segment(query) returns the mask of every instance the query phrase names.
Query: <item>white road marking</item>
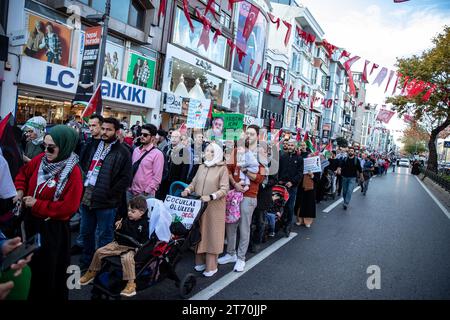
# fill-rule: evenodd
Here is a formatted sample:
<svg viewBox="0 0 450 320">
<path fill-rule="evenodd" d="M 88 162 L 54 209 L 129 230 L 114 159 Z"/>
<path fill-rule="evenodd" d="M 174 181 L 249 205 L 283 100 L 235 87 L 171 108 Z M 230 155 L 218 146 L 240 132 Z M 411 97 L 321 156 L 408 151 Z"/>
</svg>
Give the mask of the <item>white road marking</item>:
<svg viewBox="0 0 450 320">
<path fill-rule="evenodd" d="M 254 267 L 291 240 L 299 234 L 291 232 L 289 238 L 282 238 L 253 257 L 246 262 L 245 270 L 242 272 L 235 272 L 233 271 L 227 274 L 206 288 L 194 295 L 188 300 L 207 300 L 218 293 L 233 282 L 242 276 Z"/>
<path fill-rule="evenodd" d="M 343 198 L 340 198 L 340 199 L 336 201 L 332 204 L 323 210 L 322 212 L 327 213 L 328 213 L 341 203 L 343 202 Z M 356 187 L 353 191 L 353 193 L 359 190 L 360 190 L 360 186 Z"/>
<path fill-rule="evenodd" d="M 420 184 L 430 196 L 439 207 L 450 220 L 450 214 L 449 212 L 441 203 L 432 193 L 420 179 L 416 176 L 415 176 L 417 180 Z"/>
</svg>

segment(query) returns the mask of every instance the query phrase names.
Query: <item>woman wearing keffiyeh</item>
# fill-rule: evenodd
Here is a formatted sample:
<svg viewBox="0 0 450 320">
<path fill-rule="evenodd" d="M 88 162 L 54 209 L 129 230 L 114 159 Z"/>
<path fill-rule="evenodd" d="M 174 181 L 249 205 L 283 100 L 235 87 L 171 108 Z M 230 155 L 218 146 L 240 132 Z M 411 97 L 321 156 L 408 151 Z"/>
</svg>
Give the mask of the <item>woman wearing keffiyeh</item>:
<svg viewBox="0 0 450 320">
<path fill-rule="evenodd" d="M 83 190 L 81 170 L 78 165 L 78 157 L 74 152 L 78 139 L 78 135 L 74 129 L 67 126 L 59 125 L 52 128 L 49 134 L 45 135 L 43 143 L 45 153 L 38 155 L 22 168 L 16 178 L 15 184 L 18 194 L 16 201 L 23 201 L 25 233 L 27 238 L 40 232 L 41 238 L 41 249 L 36 252 L 30 265 L 32 276 L 29 299 L 33 300 L 38 299 L 68 299 L 68 293 L 66 283 L 66 271 L 70 261 L 69 249 L 70 243 L 69 218 L 78 210 Z"/>
</svg>

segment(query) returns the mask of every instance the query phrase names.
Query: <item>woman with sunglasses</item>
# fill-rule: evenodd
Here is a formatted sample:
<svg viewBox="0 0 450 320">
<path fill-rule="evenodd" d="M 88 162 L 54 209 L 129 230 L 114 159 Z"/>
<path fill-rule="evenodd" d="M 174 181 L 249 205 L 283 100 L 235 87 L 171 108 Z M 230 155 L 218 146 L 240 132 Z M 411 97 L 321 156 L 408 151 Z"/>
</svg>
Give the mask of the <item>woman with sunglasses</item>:
<svg viewBox="0 0 450 320">
<path fill-rule="evenodd" d="M 69 219 L 79 208 L 83 189 L 81 169 L 78 165 L 79 158 L 74 152 L 77 145 L 78 135 L 73 128 L 61 124 L 52 128 L 44 139 L 45 152 L 34 158 L 18 172 L 15 183 L 18 195 L 15 200 L 22 202 L 26 238 L 28 238 L 40 232 L 41 238 L 41 248 L 36 252 L 30 264 L 32 275 L 29 300 L 41 299 L 68 299 L 68 290 L 66 284 L 66 272 L 70 262 L 70 242 Z"/>
<path fill-rule="evenodd" d="M 24 132 L 26 139 L 26 145 L 23 160 L 26 163 L 30 162 L 32 159 L 43 152 L 42 146 L 45 133 L 45 129 L 47 125 L 46 121 L 42 116 L 38 116 L 32 118 L 28 120 L 22 128 Z"/>
</svg>

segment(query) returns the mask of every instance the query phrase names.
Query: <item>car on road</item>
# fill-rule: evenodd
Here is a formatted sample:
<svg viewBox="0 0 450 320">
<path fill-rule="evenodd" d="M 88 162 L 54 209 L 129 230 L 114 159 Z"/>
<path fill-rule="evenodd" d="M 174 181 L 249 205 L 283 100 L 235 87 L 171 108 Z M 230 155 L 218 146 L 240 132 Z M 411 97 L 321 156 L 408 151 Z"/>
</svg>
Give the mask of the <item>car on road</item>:
<svg viewBox="0 0 450 320">
<path fill-rule="evenodd" d="M 403 158 L 399 160 L 398 166 L 401 167 L 410 167 L 410 163 L 409 159 L 405 158 Z"/>
</svg>

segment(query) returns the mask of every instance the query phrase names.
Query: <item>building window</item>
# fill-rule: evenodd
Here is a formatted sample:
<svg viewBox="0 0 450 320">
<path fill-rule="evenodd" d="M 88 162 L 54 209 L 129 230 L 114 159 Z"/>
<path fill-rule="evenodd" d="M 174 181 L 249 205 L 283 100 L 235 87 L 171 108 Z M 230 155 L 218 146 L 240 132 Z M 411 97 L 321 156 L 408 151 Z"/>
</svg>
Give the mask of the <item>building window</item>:
<svg viewBox="0 0 450 320">
<path fill-rule="evenodd" d="M 199 41 L 203 30 L 203 24 L 195 19 L 191 19 L 194 27 L 194 32 L 191 32 L 188 22 L 184 14 L 183 10 L 177 7 L 174 21 L 173 38 L 173 43 L 194 52 L 211 61 L 225 68 L 226 64 L 226 59 L 228 55 L 228 47 L 226 44 L 226 37 L 220 36 L 215 44 L 213 40 L 214 34 L 214 30 L 211 29 L 209 33 L 210 42 L 208 50 L 205 50 L 204 46 L 198 46 Z"/>
<path fill-rule="evenodd" d="M 268 80 L 269 76 L 270 72 L 271 74 L 272 67 L 270 63 L 267 63 L 266 66 L 267 72 L 265 76 L 265 80 Z"/>
<path fill-rule="evenodd" d="M 231 17 L 227 14 L 225 12 L 221 12 L 220 19 L 220 24 L 225 27 L 229 29 L 230 29 L 231 21 Z"/>
<path fill-rule="evenodd" d="M 308 60 L 306 56 L 304 55 L 302 55 L 302 64 L 301 69 L 303 77 L 308 78 L 310 75 L 311 65 Z"/>
<path fill-rule="evenodd" d="M 138 1 L 134 0 L 111 0 L 111 17 L 125 23 L 142 30 L 144 29 L 144 25 L 145 9 Z M 106 0 L 90 0 L 91 7 L 100 12 L 104 12 L 105 8 Z"/>
<path fill-rule="evenodd" d="M 285 74 L 286 70 L 283 68 L 279 67 L 275 67 L 274 70 L 274 83 L 278 84 L 278 80 L 277 77 L 279 77 L 284 83 L 285 79 Z"/>
<path fill-rule="evenodd" d="M 135 1 L 134 0 L 131 4 L 130 8 L 129 19 L 129 24 L 137 28 L 142 30 L 144 27 L 145 13 L 145 9 L 139 4 Z"/>
</svg>

